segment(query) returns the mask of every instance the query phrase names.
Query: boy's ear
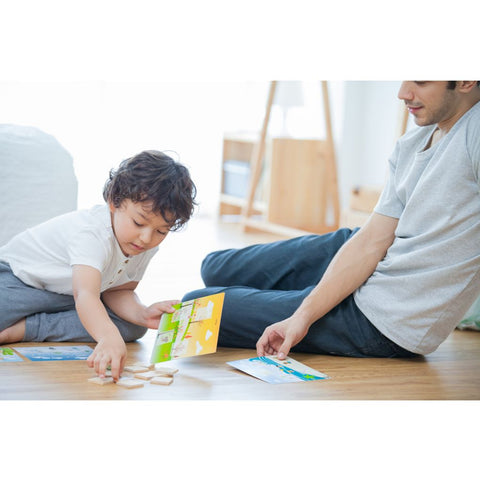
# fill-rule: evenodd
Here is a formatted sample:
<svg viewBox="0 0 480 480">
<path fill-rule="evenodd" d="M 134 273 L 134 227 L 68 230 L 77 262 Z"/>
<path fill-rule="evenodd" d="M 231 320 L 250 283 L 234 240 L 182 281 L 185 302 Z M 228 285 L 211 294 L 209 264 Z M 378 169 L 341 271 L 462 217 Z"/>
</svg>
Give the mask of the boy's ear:
<svg viewBox="0 0 480 480">
<path fill-rule="evenodd" d="M 110 212 L 113 213 L 115 212 L 116 208 L 111 200 L 110 202 L 109 200 L 108 204 Z"/>
</svg>

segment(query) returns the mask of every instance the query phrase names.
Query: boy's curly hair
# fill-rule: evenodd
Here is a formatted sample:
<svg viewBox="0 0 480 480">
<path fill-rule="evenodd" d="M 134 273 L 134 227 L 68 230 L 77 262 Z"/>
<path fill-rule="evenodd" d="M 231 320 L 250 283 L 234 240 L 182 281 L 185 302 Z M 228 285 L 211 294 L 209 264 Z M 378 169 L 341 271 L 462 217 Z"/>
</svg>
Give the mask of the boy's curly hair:
<svg viewBox="0 0 480 480">
<path fill-rule="evenodd" d="M 126 198 L 136 203 L 148 201 L 152 203 L 152 212 L 161 214 L 170 225 L 172 231 L 178 230 L 187 223 L 193 213 L 195 204 L 196 189 L 187 168 L 160 151 L 148 150 L 138 154 L 121 162 L 117 170 L 112 169 L 104 186 L 103 195 L 106 202 L 111 203 L 118 208 Z"/>
</svg>

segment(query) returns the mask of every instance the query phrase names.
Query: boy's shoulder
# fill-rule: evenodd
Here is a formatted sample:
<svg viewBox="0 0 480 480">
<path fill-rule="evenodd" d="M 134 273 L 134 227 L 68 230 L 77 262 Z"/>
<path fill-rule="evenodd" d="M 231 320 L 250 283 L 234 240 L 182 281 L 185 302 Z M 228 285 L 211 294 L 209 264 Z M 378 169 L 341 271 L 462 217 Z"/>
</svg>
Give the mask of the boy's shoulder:
<svg viewBox="0 0 480 480">
<path fill-rule="evenodd" d="M 101 205 L 95 205 L 88 209 L 80 210 L 87 220 L 91 219 L 97 224 L 102 225 L 106 227 L 111 227 L 111 217 L 109 208 L 107 204 Z"/>
<path fill-rule="evenodd" d="M 66 222 L 80 226 L 96 228 L 103 227 L 111 227 L 111 219 L 108 205 L 95 205 L 87 209 L 76 210 L 64 215 Z"/>
<path fill-rule="evenodd" d="M 107 239 L 113 235 L 110 212 L 107 205 L 96 205 L 88 209 L 78 210 L 74 212 L 72 217 L 70 220 L 70 229 L 72 233 L 88 232 L 102 238 Z"/>
<path fill-rule="evenodd" d="M 83 232 L 87 232 L 97 237 L 107 239 L 113 234 L 109 210 L 107 205 L 96 205 L 90 208 L 72 211 L 51 219 L 29 230 L 35 235 L 51 235 L 56 234 L 68 239 L 77 236 Z"/>
</svg>

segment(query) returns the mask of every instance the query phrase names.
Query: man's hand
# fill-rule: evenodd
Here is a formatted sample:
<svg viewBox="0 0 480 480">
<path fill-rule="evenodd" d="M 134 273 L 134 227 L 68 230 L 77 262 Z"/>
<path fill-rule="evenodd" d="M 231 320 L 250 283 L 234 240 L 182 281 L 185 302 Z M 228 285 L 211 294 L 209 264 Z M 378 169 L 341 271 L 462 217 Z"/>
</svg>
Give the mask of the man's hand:
<svg viewBox="0 0 480 480">
<path fill-rule="evenodd" d="M 105 377 L 105 371 L 110 364 L 113 379 L 117 382 L 120 377 L 124 367 L 127 355 L 127 351 L 125 343 L 119 334 L 114 336 L 110 335 L 111 336 L 101 339 L 94 350 L 87 360 L 87 365 L 90 367 L 94 367 L 97 374 L 101 378 Z"/>
<path fill-rule="evenodd" d="M 258 356 L 271 355 L 276 355 L 281 360 L 285 359 L 291 348 L 300 342 L 304 338 L 308 331 L 309 325 L 294 316 L 271 325 L 266 328 L 256 345 L 257 353 Z"/>
<path fill-rule="evenodd" d="M 154 329 L 158 328 L 159 323 L 161 317 L 163 313 L 172 313 L 176 310 L 172 306 L 181 302 L 178 300 L 168 300 L 155 303 L 145 308 L 143 318 L 144 322 L 143 325 L 148 328 Z"/>
</svg>

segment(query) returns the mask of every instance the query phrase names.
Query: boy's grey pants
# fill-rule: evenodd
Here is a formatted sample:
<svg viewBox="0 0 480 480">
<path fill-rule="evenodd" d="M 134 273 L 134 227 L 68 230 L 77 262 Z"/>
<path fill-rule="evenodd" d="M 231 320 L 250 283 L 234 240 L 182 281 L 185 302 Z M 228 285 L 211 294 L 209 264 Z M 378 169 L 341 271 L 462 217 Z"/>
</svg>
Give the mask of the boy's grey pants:
<svg viewBox="0 0 480 480">
<path fill-rule="evenodd" d="M 0 332 L 22 319 L 26 317 L 26 328 L 23 342 L 95 342 L 83 326 L 75 309 L 74 296 L 59 294 L 35 288 L 27 285 L 15 276 L 7 264 L 0 262 Z M 108 314 L 126 342 L 133 341 L 141 337 L 146 333 L 147 329 L 123 320 L 106 307 Z"/>
</svg>

